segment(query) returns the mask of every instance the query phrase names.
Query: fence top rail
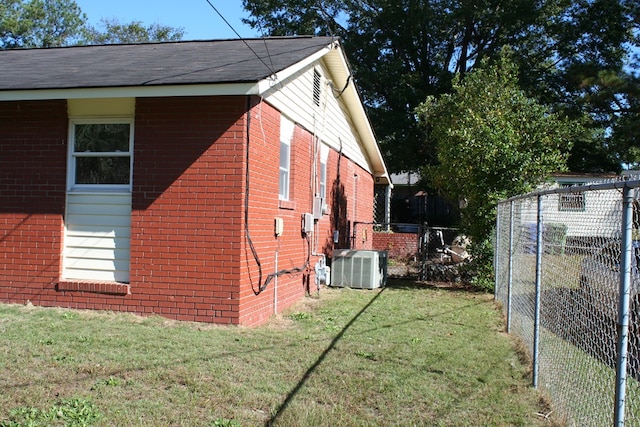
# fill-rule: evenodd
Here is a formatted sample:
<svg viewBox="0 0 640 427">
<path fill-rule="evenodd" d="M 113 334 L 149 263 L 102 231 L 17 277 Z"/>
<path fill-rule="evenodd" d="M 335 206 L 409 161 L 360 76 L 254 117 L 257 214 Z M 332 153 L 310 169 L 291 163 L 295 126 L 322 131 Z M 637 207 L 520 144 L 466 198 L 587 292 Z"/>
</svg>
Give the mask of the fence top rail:
<svg viewBox="0 0 640 427">
<path fill-rule="evenodd" d="M 599 191 L 615 189 L 634 188 L 640 188 L 640 177 L 634 177 L 634 179 L 629 180 L 625 179 L 609 182 L 593 183 L 581 185 L 554 188 L 550 189 L 538 190 L 523 194 L 511 197 L 507 199 L 502 200 L 497 204 L 503 204 L 519 200 L 553 194 L 576 193 L 591 191 Z"/>
</svg>

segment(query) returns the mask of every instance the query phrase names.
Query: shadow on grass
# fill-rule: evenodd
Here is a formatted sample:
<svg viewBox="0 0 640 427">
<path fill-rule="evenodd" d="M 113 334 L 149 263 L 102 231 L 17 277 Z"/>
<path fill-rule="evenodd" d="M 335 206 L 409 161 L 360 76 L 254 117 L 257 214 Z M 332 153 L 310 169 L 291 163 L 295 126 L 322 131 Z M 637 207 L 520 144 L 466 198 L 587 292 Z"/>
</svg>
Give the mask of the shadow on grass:
<svg viewBox="0 0 640 427">
<path fill-rule="evenodd" d="M 311 375 L 323 361 L 329 352 L 333 349 L 343 336 L 345 333 L 368 308 L 381 296 L 385 289 L 382 289 L 380 292 L 376 293 L 374 297 L 351 319 L 333 339 L 326 349 L 321 353 L 317 359 L 304 374 L 296 385 L 287 395 L 282 404 L 278 407 L 273 415 L 265 424 L 266 427 L 274 425 L 280 416 L 286 409 L 307 381 Z"/>
</svg>

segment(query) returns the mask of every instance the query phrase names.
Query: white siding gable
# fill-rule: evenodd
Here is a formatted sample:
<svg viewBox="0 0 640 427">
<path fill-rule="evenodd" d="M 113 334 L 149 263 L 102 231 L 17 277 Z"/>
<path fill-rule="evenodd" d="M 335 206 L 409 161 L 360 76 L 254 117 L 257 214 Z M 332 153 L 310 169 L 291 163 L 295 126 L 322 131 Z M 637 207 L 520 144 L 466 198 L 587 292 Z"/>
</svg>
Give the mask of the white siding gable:
<svg viewBox="0 0 640 427">
<path fill-rule="evenodd" d="M 341 151 L 346 156 L 367 171 L 372 172 L 365 153 L 360 144 L 359 139 L 350 117 L 346 114 L 347 110 L 339 95 L 342 88 L 333 87 L 333 84 L 326 68 L 316 63 L 316 67 L 308 67 L 291 76 L 286 82 L 275 82 L 273 89 L 266 94 L 265 100 L 301 126 L 317 136 L 325 143 L 337 151 Z M 321 84 L 320 103 L 318 107 L 314 102 L 314 70 L 319 71 L 322 77 Z"/>
</svg>

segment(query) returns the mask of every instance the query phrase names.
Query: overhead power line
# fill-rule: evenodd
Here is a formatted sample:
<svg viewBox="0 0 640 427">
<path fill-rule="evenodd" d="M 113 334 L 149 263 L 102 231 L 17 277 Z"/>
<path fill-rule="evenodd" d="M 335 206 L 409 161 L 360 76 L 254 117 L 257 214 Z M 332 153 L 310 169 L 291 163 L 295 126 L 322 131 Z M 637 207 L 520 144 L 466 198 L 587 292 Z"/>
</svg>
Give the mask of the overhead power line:
<svg viewBox="0 0 640 427">
<path fill-rule="evenodd" d="M 205 0 L 209 5 L 216 13 L 226 24 L 245 45 L 263 64 L 271 73 L 274 77 L 276 73 L 273 68 L 273 62 L 272 61 L 265 40 L 265 47 L 267 50 L 267 54 L 272 65 L 270 67 L 262 58 L 247 42 L 244 38 L 240 36 L 240 35 L 231 24 L 213 4 L 210 0 Z"/>
</svg>

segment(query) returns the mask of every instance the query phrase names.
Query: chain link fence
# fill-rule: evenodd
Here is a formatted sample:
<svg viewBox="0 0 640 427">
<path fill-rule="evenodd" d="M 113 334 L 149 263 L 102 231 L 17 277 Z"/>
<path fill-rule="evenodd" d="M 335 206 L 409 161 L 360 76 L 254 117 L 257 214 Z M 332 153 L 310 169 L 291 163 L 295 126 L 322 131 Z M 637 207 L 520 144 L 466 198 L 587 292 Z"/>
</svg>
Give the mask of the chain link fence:
<svg viewBox="0 0 640 427">
<path fill-rule="evenodd" d="M 498 207 L 495 260 L 496 278 L 495 295 L 505 311 L 508 331 L 517 336 L 532 354 L 533 385 L 547 393 L 553 402 L 554 412 L 571 426 L 640 425 L 640 296 L 640 275 L 638 271 L 640 256 L 640 238 L 638 216 L 640 180 L 628 180 L 546 190 L 501 202 Z"/>
</svg>

